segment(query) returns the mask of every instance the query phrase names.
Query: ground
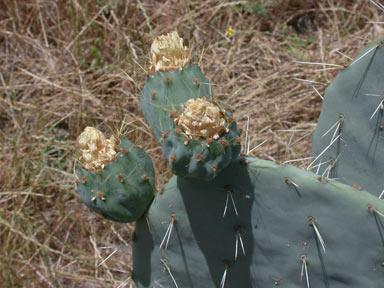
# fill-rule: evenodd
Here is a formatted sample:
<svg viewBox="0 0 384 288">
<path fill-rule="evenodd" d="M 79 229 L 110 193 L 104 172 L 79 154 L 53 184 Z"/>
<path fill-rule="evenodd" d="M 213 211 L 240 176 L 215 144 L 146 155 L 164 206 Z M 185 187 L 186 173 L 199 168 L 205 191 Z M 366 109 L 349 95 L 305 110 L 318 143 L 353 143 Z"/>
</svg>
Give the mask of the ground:
<svg viewBox="0 0 384 288">
<path fill-rule="evenodd" d="M 341 67 L 301 63 L 310 62 L 344 65 L 367 43 L 384 35 L 381 21 L 383 10 L 378 1 L 319 0 L 315 1 L 288 0 L 234 1 L 175 1 L 65 0 L 61 1 L 41 0 L 3 0 L 0 4 L 0 263 L 0 282 L 3 287 L 131 287 L 131 240 L 134 224 L 122 224 L 112 223 L 89 211 L 81 202 L 75 190 L 75 178 L 73 172 L 77 157 L 76 138 L 86 126 L 95 126 L 106 134 L 123 134 L 146 150 L 154 161 L 159 189 L 170 178 L 171 174 L 160 150 L 142 116 L 139 103 L 139 93 L 149 67 L 149 47 L 155 37 L 176 29 L 193 51 L 194 59 L 199 62 L 207 78 L 211 80 L 217 100 L 233 108 L 235 117 L 243 131 L 243 141 L 250 140 L 242 152 L 256 157 L 281 162 L 310 157 L 311 134 L 316 125 L 325 88 L 336 75 Z M 291 161 L 297 167 L 305 167 L 309 160 Z"/>
</svg>

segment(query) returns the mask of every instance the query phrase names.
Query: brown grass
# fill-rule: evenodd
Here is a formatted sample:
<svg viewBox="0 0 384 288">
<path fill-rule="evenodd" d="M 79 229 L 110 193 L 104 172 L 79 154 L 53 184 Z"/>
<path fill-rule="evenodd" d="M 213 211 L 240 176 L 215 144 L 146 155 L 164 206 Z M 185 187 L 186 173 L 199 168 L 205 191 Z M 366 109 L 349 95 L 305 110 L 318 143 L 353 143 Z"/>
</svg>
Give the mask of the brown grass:
<svg viewBox="0 0 384 288">
<path fill-rule="evenodd" d="M 92 213 L 81 203 L 75 191 L 73 171 L 76 156 L 75 143 L 77 136 L 86 125 L 93 125 L 108 134 L 121 132 L 147 150 L 156 165 L 158 186 L 162 185 L 171 175 L 151 134 L 142 117 L 139 102 L 140 85 L 144 81 L 148 62 L 148 50 L 154 36 L 176 29 L 188 41 L 208 78 L 212 81 L 217 99 L 236 110 L 235 115 L 241 127 L 245 129 L 248 115 L 250 149 L 266 140 L 265 144 L 250 153 L 254 156 L 279 161 L 285 161 L 310 156 L 311 137 L 321 106 L 321 100 L 309 83 L 297 79 L 313 80 L 321 95 L 338 70 L 319 71 L 323 66 L 300 64 L 295 61 L 305 61 L 343 64 L 347 59 L 341 53 L 354 57 L 359 49 L 369 41 L 382 36 L 383 31 L 380 25 L 367 22 L 380 20 L 381 11 L 368 1 L 328 0 L 306 1 L 294 0 L 234 1 L 185 1 L 49 0 L 3 0 L 0 4 L 0 196 L 0 282 L 2 287 L 131 287 L 131 237 L 134 226 L 111 223 Z M 224 35 L 229 26 L 236 30 L 232 36 Z M 97 266 L 116 249 L 119 249 L 103 265 Z M 294 164 L 303 167 L 306 162 L 299 162 Z"/>
</svg>

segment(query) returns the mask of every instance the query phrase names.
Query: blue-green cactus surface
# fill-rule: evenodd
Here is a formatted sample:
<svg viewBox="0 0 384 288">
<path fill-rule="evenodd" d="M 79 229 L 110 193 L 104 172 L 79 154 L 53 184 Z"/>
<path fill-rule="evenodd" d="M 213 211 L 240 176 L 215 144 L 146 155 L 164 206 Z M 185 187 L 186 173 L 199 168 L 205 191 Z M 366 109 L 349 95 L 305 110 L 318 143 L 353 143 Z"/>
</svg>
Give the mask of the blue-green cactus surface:
<svg viewBox="0 0 384 288">
<path fill-rule="evenodd" d="M 209 182 L 173 177 L 162 193 L 157 194 L 146 216 L 138 221 L 134 239 L 134 278 L 138 288 L 151 287 L 197 287 L 201 288 L 224 287 L 325 287 L 344 288 L 359 287 L 375 288 L 384 287 L 384 244 L 383 240 L 384 224 L 384 202 L 364 191 L 360 191 L 335 181 L 327 182 L 313 174 L 290 166 L 280 166 L 268 161 L 249 158 L 236 159 L 213 180 Z"/>
<path fill-rule="evenodd" d="M 321 113 L 317 127 L 313 135 L 313 145 L 312 149 L 314 160 L 312 167 L 317 174 L 330 178 L 335 178 L 342 182 L 352 185 L 356 184 L 374 195 L 379 196 L 384 188 L 383 174 L 384 166 L 384 112 L 383 108 L 384 86 L 384 48 L 382 40 L 366 47 L 349 65 L 340 72 L 332 84 L 326 89 Z"/>
</svg>

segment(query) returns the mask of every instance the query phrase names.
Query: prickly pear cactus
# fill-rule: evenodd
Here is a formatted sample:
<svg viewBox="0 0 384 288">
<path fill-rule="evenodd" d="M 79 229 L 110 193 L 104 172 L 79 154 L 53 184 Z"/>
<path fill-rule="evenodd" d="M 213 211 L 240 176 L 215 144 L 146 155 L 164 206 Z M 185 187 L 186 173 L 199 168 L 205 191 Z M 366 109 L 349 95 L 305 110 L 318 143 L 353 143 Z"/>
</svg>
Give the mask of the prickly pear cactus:
<svg viewBox="0 0 384 288">
<path fill-rule="evenodd" d="M 97 130 L 86 130 L 79 138 L 84 168 L 78 171 L 80 196 L 87 206 L 111 220 L 125 222 L 138 220 L 134 236 L 134 279 L 138 288 L 190 287 L 209 288 L 287 287 L 378 288 L 384 286 L 384 201 L 366 192 L 329 179 L 345 172 L 342 177 L 345 182 L 354 170 L 374 175 L 379 179 L 379 171 L 367 170 L 381 165 L 382 98 L 363 98 L 369 95 L 381 95 L 384 81 L 379 74 L 384 52 L 380 43 L 367 48 L 336 80 L 327 90 L 324 108 L 314 139 L 321 138 L 314 146 L 315 157 L 312 168 L 319 167 L 318 175 L 311 172 L 262 160 L 238 156 L 240 150 L 239 133 L 229 111 L 212 101 L 208 83 L 197 66 L 190 65 L 189 51 L 175 33 L 156 39 L 151 62 L 156 73 L 148 76 L 142 95 L 142 107 L 145 116 L 162 146 L 164 154 L 176 175 L 153 199 L 154 174 L 151 161 L 144 152 L 136 149 L 128 140 L 121 138 L 118 146 L 113 138 L 107 139 Z M 330 168 L 323 170 L 324 157 L 335 157 Z M 378 100 L 376 110 L 366 104 L 373 99 Z M 363 187 L 371 187 L 356 176 L 355 180 Z M 378 187 L 379 180 L 368 180 L 376 183 L 371 186 Z M 315 148 L 325 143 L 327 148 Z"/>
<path fill-rule="evenodd" d="M 383 108 L 384 76 L 383 70 L 384 64 L 384 52 L 383 39 L 368 46 L 345 68 L 338 75 L 332 84 L 326 89 L 321 113 L 318 125 L 313 135 L 313 153 L 314 161 L 312 167 L 317 174 L 336 179 L 351 185 L 356 184 L 374 195 L 379 196 L 384 187 L 382 172 L 384 168 L 384 112 Z"/>
<path fill-rule="evenodd" d="M 141 96 L 141 107 L 148 124 L 152 126 L 153 133 L 162 146 L 164 155 L 176 175 L 192 178 L 211 180 L 235 158 L 239 155 L 241 147 L 238 129 L 229 109 L 225 109 L 215 102 L 212 97 L 209 81 L 204 77 L 199 66 L 190 64 L 189 48 L 183 46 L 183 40 L 174 32 L 165 36 L 161 36 L 155 40 L 151 47 L 152 63 L 154 72 L 147 77 Z"/>
<path fill-rule="evenodd" d="M 88 126 L 79 138 L 79 143 L 82 149 L 82 160 L 85 167 L 78 169 L 77 174 L 79 181 L 77 187 L 80 196 L 85 205 L 97 213 L 101 214 L 106 218 L 118 222 L 130 222 L 135 221 L 141 217 L 147 209 L 154 196 L 154 171 L 150 157 L 143 151 L 134 147 L 133 143 L 121 136 L 117 146 L 114 139 L 105 139 L 104 135 L 99 131 Z"/>
<path fill-rule="evenodd" d="M 162 193 L 157 194 L 147 214 L 137 224 L 134 240 L 134 278 L 138 288 L 151 287 L 200 287 L 204 288 L 221 287 L 331 287 L 337 288 L 364 287 L 378 288 L 384 286 L 384 216 L 384 202 L 364 191 L 359 191 L 335 181 L 321 182 L 315 174 L 287 166 L 278 166 L 271 162 L 249 158 L 236 159 L 213 180 L 209 182 L 175 177 L 170 181 Z"/>
</svg>

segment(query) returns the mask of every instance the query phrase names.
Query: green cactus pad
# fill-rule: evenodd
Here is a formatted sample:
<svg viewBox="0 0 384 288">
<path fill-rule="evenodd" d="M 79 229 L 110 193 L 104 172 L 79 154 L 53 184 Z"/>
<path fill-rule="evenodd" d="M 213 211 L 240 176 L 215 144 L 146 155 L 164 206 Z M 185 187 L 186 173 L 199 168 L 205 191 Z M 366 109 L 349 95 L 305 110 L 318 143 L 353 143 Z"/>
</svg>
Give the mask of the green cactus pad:
<svg viewBox="0 0 384 288">
<path fill-rule="evenodd" d="M 138 288 L 151 287 L 197 287 L 201 288 L 224 287 L 307 287 L 306 273 L 310 287 L 355 288 L 376 288 L 384 286 L 384 218 L 380 213 L 384 212 L 384 202 L 364 191 L 356 190 L 344 184 L 317 178 L 315 174 L 289 166 L 280 166 L 268 161 L 249 158 L 236 159 L 213 180 L 209 182 L 173 177 L 162 193 L 158 193 L 146 215 L 137 223 L 134 241 L 134 279 Z M 324 252 L 321 241 L 324 241 Z"/>
<path fill-rule="evenodd" d="M 134 148 L 134 144 L 124 137 L 120 137 L 120 151 L 117 156 L 116 159 L 106 164 L 100 175 L 98 172 L 90 172 L 83 168 L 78 169 L 77 174 L 80 182 L 77 187 L 80 196 L 83 202 L 92 210 L 110 220 L 125 223 L 135 221 L 141 217 L 147 209 L 154 196 L 155 177 L 151 159 L 143 150 Z"/>
<path fill-rule="evenodd" d="M 229 132 L 223 135 L 208 145 L 205 140 L 199 139 L 191 139 L 188 144 L 185 144 L 186 136 L 181 133 L 177 133 L 176 126 L 172 114 L 179 114 L 181 107 L 187 100 L 205 97 L 207 101 L 212 100 L 211 90 L 209 82 L 204 76 L 198 66 L 192 65 L 188 65 L 182 69 L 169 72 L 158 72 L 147 77 L 141 96 L 141 105 L 143 113 L 149 125 L 152 126 L 153 133 L 156 138 L 161 144 L 163 149 L 163 153 L 170 165 L 173 172 L 177 175 L 185 177 L 207 180 L 212 179 L 235 158 L 239 155 L 242 146 L 238 142 L 238 137 L 240 133 L 237 128 L 237 124 L 234 122 L 228 124 Z M 227 118 L 231 117 L 231 112 L 227 108 L 225 114 Z"/>
<path fill-rule="evenodd" d="M 313 157 L 317 160 L 312 164 L 313 168 L 318 174 L 330 177 L 351 185 L 356 184 L 374 195 L 379 196 L 384 188 L 382 177 L 384 168 L 384 110 L 378 106 L 383 104 L 384 82 L 384 48 L 382 41 L 370 45 L 363 50 L 347 68 L 340 72 L 332 84 L 326 89 L 321 113 L 317 127 L 313 135 Z"/>
</svg>

